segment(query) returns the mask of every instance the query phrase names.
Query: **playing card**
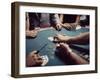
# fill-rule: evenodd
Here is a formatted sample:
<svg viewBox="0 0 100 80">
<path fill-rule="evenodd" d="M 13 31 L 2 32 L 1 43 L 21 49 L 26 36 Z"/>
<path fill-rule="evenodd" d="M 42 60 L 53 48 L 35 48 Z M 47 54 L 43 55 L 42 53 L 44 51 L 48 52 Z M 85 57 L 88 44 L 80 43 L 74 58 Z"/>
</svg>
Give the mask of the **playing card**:
<svg viewBox="0 0 100 80">
<path fill-rule="evenodd" d="M 47 55 L 45 55 L 41 56 L 41 57 L 43 61 L 44 62 L 40 65 L 43 66 L 44 66 L 48 63 L 49 59 Z"/>
</svg>

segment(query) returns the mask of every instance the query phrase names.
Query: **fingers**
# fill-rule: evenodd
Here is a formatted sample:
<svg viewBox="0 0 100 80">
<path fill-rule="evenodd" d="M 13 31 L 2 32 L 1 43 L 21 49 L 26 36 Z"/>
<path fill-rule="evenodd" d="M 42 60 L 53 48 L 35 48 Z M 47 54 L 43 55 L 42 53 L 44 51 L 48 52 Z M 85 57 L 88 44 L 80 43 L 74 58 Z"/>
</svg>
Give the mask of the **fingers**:
<svg viewBox="0 0 100 80">
<path fill-rule="evenodd" d="M 63 43 L 59 44 L 69 52 L 72 52 L 72 50 L 69 46 L 68 44 Z"/>
<path fill-rule="evenodd" d="M 60 32 L 62 28 L 59 24 L 58 29 L 59 27 L 59 30 Z"/>
<path fill-rule="evenodd" d="M 64 28 L 69 29 L 71 28 L 71 25 L 67 23 L 63 23 L 65 24 L 62 24 Z"/>
<path fill-rule="evenodd" d="M 57 45 L 58 49 L 65 51 L 67 53 L 71 53 L 72 51 L 72 50 L 69 46 L 68 44 L 63 43 L 59 43 L 59 45 Z"/>
<path fill-rule="evenodd" d="M 67 44 L 63 43 L 60 43 L 55 46 L 65 49 L 67 49 L 69 46 Z"/>
<path fill-rule="evenodd" d="M 37 36 L 38 32 L 38 30 L 32 30 L 30 31 L 26 31 L 26 36 L 29 37 L 33 37 L 33 38 Z"/>
<path fill-rule="evenodd" d="M 71 23 L 70 25 L 72 26 L 72 29 L 76 29 L 76 26 L 79 24 L 75 23 Z"/>
<path fill-rule="evenodd" d="M 59 30 L 59 26 L 56 26 L 56 30 Z"/>
<path fill-rule="evenodd" d="M 36 63 L 42 64 L 43 60 L 38 58 L 36 61 Z"/>
<path fill-rule="evenodd" d="M 67 40 L 65 35 L 57 34 L 54 36 L 54 42 L 60 43 L 61 42 L 66 42 L 66 40 Z"/>
<path fill-rule="evenodd" d="M 32 52 L 28 54 L 26 59 L 27 61 L 27 66 L 37 66 L 41 65 L 43 61 L 40 55 L 38 54 L 34 54 L 38 51 L 32 51 Z"/>
<path fill-rule="evenodd" d="M 53 37 L 55 41 L 57 39 L 58 41 L 59 37 L 58 36 L 60 35 L 57 34 Z"/>
<path fill-rule="evenodd" d="M 63 48 L 68 48 L 69 47 L 68 44 L 62 43 L 60 43 L 60 46 Z"/>
<path fill-rule="evenodd" d="M 38 30 L 33 30 L 35 31 L 32 31 L 31 35 L 32 33 L 32 37 L 36 37 L 38 33 Z"/>
<path fill-rule="evenodd" d="M 64 42 L 60 40 L 59 37 L 55 36 L 52 38 L 54 38 L 53 42 L 55 43 L 59 43 Z"/>
<path fill-rule="evenodd" d="M 55 28 L 56 26 L 56 30 L 60 31 L 62 28 L 63 27 L 59 24 L 56 24 Z"/>
<path fill-rule="evenodd" d="M 61 48 L 62 48 L 68 51 L 71 50 L 71 49 L 68 44 L 62 43 L 60 43 Z"/>
<path fill-rule="evenodd" d="M 72 30 L 74 27 L 75 26 L 70 23 L 65 23 L 64 22 L 63 27 L 69 30 Z"/>
<path fill-rule="evenodd" d="M 40 65 L 44 62 L 43 61 L 40 55 L 36 54 L 35 53 L 36 56 L 34 58 L 35 65 L 39 66 Z"/>
<path fill-rule="evenodd" d="M 54 42 L 59 42 L 60 41 L 58 35 L 58 34 L 53 37 Z"/>
</svg>

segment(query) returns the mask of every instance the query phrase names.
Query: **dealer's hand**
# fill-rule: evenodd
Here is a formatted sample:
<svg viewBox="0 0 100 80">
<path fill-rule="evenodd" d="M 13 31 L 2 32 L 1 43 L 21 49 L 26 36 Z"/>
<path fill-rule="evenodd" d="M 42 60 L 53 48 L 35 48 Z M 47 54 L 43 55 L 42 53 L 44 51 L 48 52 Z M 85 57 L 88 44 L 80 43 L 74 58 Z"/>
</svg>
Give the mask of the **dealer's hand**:
<svg viewBox="0 0 100 80">
<path fill-rule="evenodd" d="M 55 37 L 54 35 L 54 42 L 68 42 L 72 37 L 59 34 L 58 33 Z"/>
<path fill-rule="evenodd" d="M 55 26 L 56 30 L 60 31 L 62 28 L 61 24 L 59 23 L 58 22 Z"/>
</svg>

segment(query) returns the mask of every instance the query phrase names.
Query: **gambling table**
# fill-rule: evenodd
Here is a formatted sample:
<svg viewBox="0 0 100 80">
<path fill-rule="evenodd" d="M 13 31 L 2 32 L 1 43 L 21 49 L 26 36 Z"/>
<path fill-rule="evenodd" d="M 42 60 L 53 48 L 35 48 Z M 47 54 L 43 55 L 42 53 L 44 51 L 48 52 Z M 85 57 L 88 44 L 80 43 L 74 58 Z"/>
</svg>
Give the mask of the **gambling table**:
<svg viewBox="0 0 100 80">
<path fill-rule="evenodd" d="M 67 30 L 63 28 L 61 31 L 58 31 L 53 28 L 49 28 L 39 31 L 39 32 L 36 38 L 26 38 L 26 54 L 28 54 L 32 51 L 34 50 L 38 50 L 42 48 L 40 47 L 43 47 L 46 43 L 47 45 L 38 53 L 41 55 L 47 55 L 49 59 L 49 62 L 44 66 L 55 66 L 62 65 L 66 65 L 66 63 L 59 58 L 59 57 L 55 55 L 55 52 L 56 48 L 55 43 L 49 40 L 48 41 L 48 37 L 52 37 L 59 33 L 60 34 L 62 34 L 70 36 L 75 36 L 81 34 L 79 33 L 89 32 L 89 29 L 87 28 L 83 28 L 85 27 L 81 28 L 77 30 L 74 30 L 70 31 L 72 30 Z M 74 52 L 75 52 L 80 55 L 84 55 L 85 54 L 89 55 L 89 44 L 83 45 L 79 45 L 74 44 L 70 45 L 70 46 Z"/>
</svg>

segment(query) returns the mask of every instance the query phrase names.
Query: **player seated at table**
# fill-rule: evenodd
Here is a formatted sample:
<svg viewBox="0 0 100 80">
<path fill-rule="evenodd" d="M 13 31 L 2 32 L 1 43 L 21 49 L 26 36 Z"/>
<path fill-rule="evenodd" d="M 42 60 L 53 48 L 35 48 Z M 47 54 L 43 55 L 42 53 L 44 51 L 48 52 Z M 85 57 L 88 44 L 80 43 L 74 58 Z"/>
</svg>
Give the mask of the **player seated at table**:
<svg viewBox="0 0 100 80">
<path fill-rule="evenodd" d="M 26 16 L 26 36 L 31 37 L 36 37 L 40 28 L 44 28 L 51 27 L 52 26 L 58 30 L 57 26 L 58 28 L 60 25 L 59 26 L 56 20 L 58 19 L 57 14 L 41 13 L 33 13 L 29 12 L 29 14 L 27 11 Z"/>
<path fill-rule="evenodd" d="M 60 19 L 59 24 L 66 29 L 71 30 L 75 30 L 77 26 L 78 24 L 79 26 L 80 19 L 80 15 L 66 14 L 59 14 L 59 21 Z"/>
<path fill-rule="evenodd" d="M 64 42 L 70 44 L 89 44 L 89 32 L 86 32 L 82 33 L 76 36 L 70 36 L 58 34 L 55 36 L 54 37 L 54 42 Z"/>
<path fill-rule="evenodd" d="M 88 15 L 81 15 L 80 18 L 80 26 L 83 27 L 89 28 L 90 20 L 90 16 Z"/>
<path fill-rule="evenodd" d="M 89 64 L 89 62 L 81 57 L 76 53 L 72 51 L 72 50 L 68 45 L 64 43 L 60 43 L 59 46 L 56 47 L 58 53 L 56 53 L 59 57 L 61 59 L 64 61 L 65 61 L 65 63 L 70 65 L 77 64 Z"/>
<path fill-rule="evenodd" d="M 43 62 L 43 61 L 40 55 L 35 53 L 37 52 L 35 51 L 33 51 L 29 53 L 26 57 L 26 66 L 28 67 L 41 66 L 41 65 Z"/>
<path fill-rule="evenodd" d="M 30 25 L 30 21 L 31 21 L 29 17 L 29 15 L 30 14 L 26 13 L 26 36 L 29 37 L 36 37 L 39 29 L 32 28 L 32 22 Z"/>
</svg>

